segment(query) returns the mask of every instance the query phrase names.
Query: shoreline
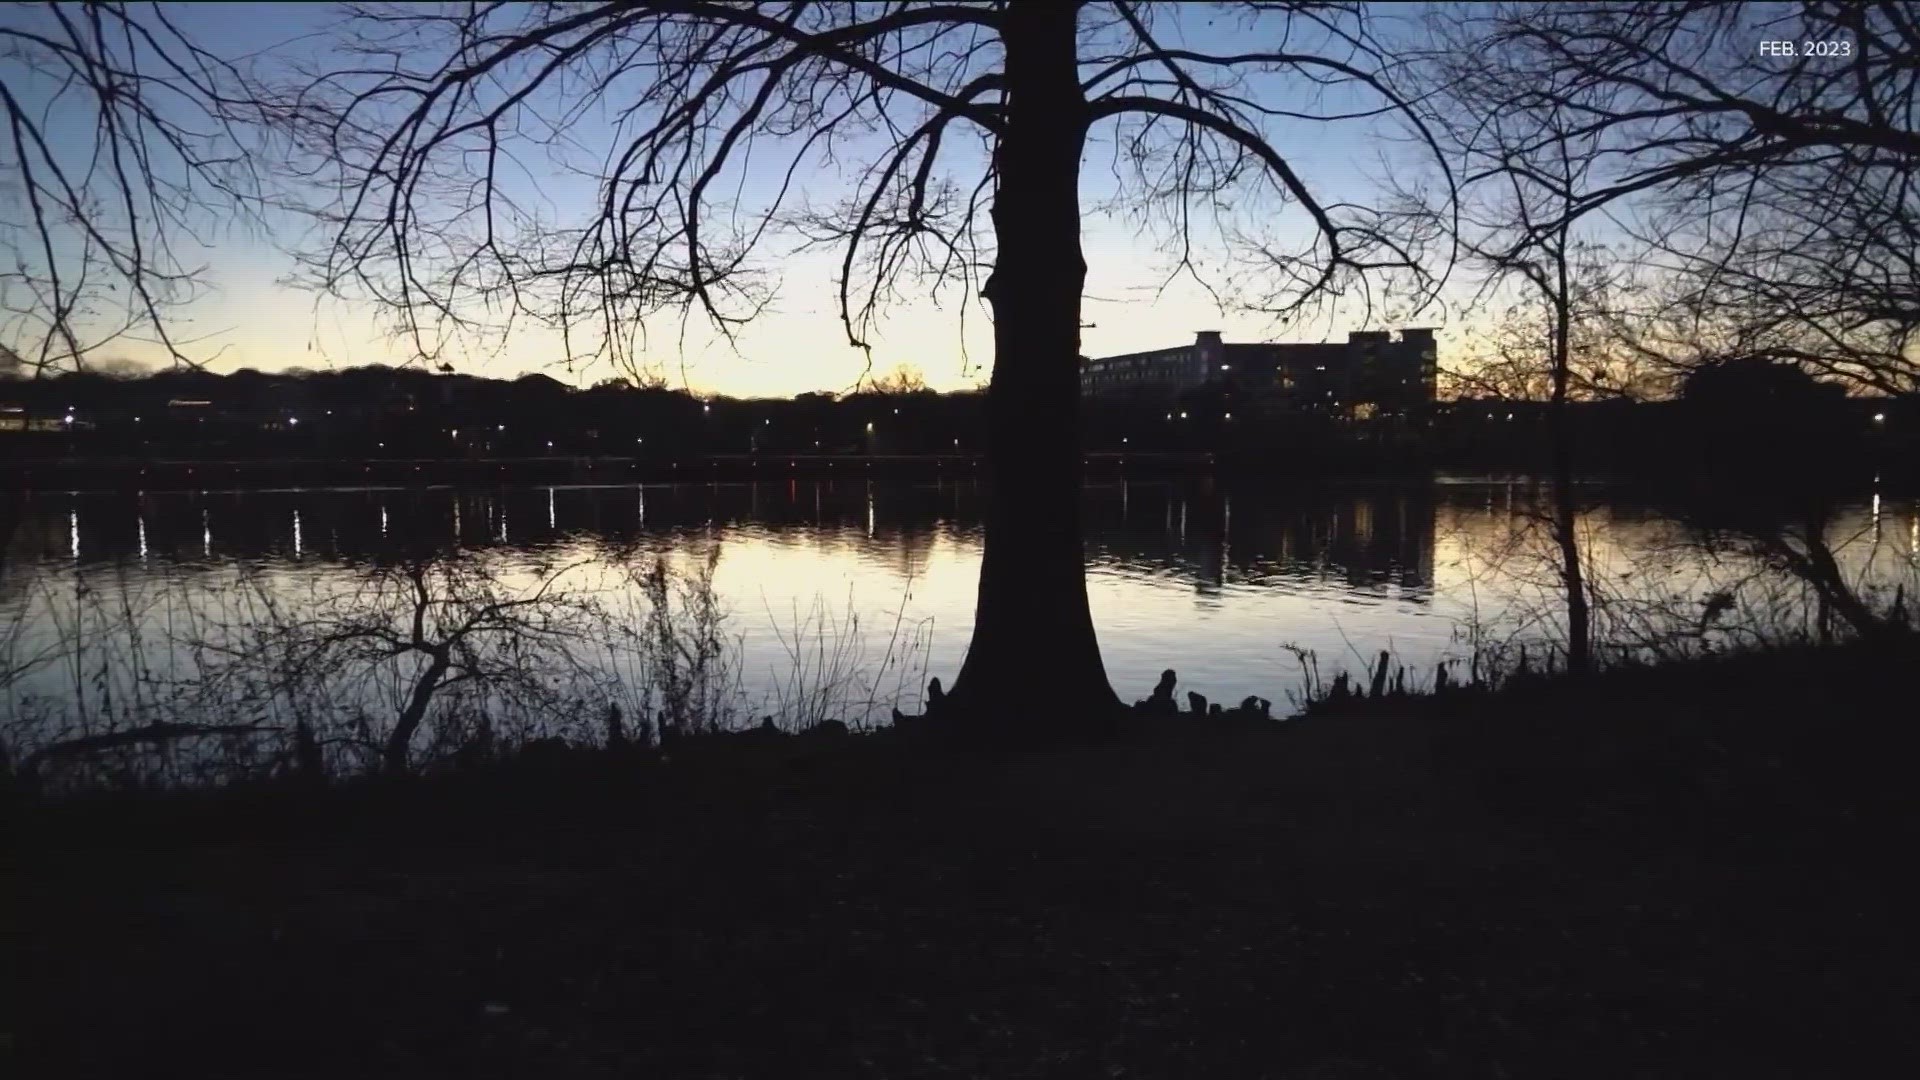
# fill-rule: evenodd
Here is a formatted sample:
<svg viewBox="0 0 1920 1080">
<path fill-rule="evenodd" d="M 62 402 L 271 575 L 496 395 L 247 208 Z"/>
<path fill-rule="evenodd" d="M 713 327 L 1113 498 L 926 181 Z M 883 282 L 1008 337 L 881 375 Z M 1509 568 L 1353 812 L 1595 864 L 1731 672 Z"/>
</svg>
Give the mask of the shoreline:
<svg viewBox="0 0 1920 1080">
<path fill-rule="evenodd" d="M 504 481 L 513 482 L 607 484 L 812 479 L 984 478 L 987 470 L 984 454 L 899 454 L 766 453 L 760 454 L 689 454 L 673 457 L 648 457 L 554 454 L 530 457 L 446 458 L 292 458 L 259 460 L 114 458 L 18 460 L 0 464 L 0 488 L 20 493 L 40 491 L 195 491 L 217 484 L 251 491 L 264 484 L 300 489 L 358 483 L 410 487 L 425 485 L 452 486 Z M 1126 472 L 1137 475 L 1184 475 L 1213 468 L 1214 454 L 1087 454 L 1088 479 Z"/>
<path fill-rule="evenodd" d="M 17 459 L 0 462 L 0 494 L 29 498 L 36 494 L 148 494 L 341 490 L 412 490 L 498 484 L 617 488 L 639 483 L 763 483 L 793 480 L 988 481 L 986 454 L 810 453 L 688 454 L 672 458 L 556 454 L 528 457 L 448 458 L 306 458 L 254 459 L 119 458 Z M 1517 466 L 1509 470 L 1422 468 L 1304 473 L 1275 468 L 1210 452 L 1099 452 L 1085 453 L 1083 483 L 1090 485 L 1134 480 L 1254 481 L 1280 487 L 1433 485 L 1439 488 L 1548 483 L 1543 473 Z M 1575 487 L 1678 495 L 1715 493 L 1721 486 L 1713 477 L 1649 476 L 1600 471 L 1577 477 Z M 1920 475 L 1862 473 L 1837 479 L 1828 491 L 1837 496 L 1864 496 L 1877 492 L 1899 495 L 1920 490 Z"/>
</svg>

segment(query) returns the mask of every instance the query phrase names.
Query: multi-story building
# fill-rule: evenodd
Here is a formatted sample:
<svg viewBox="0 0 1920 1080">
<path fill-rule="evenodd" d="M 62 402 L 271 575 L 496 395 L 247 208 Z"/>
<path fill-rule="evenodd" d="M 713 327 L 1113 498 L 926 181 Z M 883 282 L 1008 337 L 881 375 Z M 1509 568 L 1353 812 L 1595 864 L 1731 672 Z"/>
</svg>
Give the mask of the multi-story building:
<svg viewBox="0 0 1920 1080">
<path fill-rule="evenodd" d="M 1359 419 L 1407 414 L 1434 400 L 1437 372 L 1437 346 L 1431 328 L 1407 328 L 1395 340 L 1389 331 L 1350 332 L 1347 342 L 1227 344 L 1218 331 L 1201 331 L 1191 345 L 1109 357 L 1084 359 L 1081 368 L 1082 396 L 1104 401 L 1169 402 L 1194 389 L 1212 385 L 1244 398 L 1249 405 L 1281 411 L 1309 411 Z"/>
</svg>

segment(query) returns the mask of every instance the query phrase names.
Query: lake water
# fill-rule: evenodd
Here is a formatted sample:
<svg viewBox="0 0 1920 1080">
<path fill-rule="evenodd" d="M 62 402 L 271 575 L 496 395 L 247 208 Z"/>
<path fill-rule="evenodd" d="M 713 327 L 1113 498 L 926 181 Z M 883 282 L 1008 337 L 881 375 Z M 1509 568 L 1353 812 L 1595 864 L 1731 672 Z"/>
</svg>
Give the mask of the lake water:
<svg viewBox="0 0 1920 1080">
<path fill-rule="evenodd" d="M 227 641 L 269 605 L 285 621 L 319 596 L 348 597 L 371 568 L 409 544 L 467 553 L 522 589 L 558 567 L 571 567 L 553 588 L 589 592 L 638 622 L 644 601 L 621 567 L 658 555 L 689 571 L 717 549 L 712 582 L 723 608 L 746 712 L 778 712 L 800 668 L 861 669 L 866 692 L 839 707 L 885 710 L 897 693 L 914 706 L 928 674 L 952 682 L 969 639 L 987 492 L 977 482 L 797 483 L 32 495 L 10 542 L 0 580 L 0 625 L 14 669 L 39 656 L 0 696 L 15 746 L 33 742 L 22 726 L 68 732 L 135 722 L 133 704 L 206 669 L 210 659 L 187 640 L 216 624 Z M 1112 482 L 1085 490 L 1088 589 L 1111 681 L 1127 701 L 1146 696 L 1164 667 L 1215 701 L 1265 696 L 1283 711 L 1303 672 L 1290 644 L 1313 652 L 1324 675 L 1359 668 L 1382 648 L 1419 673 L 1490 642 L 1551 640 L 1556 634 L 1552 549 L 1529 484 L 1459 481 L 1301 490 L 1190 482 Z M 1702 544 L 1684 516 L 1593 487 L 1579 529 L 1602 596 L 1600 638 L 1623 645 L 1713 641 L 1747 634 L 1816 635 L 1818 614 L 1810 589 L 1759 543 Z M 1920 567 L 1920 510 L 1912 500 L 1872 498 L 1844 505 L 1825 531 L 1850 586 L 1883 602 Z"/>
</svg>

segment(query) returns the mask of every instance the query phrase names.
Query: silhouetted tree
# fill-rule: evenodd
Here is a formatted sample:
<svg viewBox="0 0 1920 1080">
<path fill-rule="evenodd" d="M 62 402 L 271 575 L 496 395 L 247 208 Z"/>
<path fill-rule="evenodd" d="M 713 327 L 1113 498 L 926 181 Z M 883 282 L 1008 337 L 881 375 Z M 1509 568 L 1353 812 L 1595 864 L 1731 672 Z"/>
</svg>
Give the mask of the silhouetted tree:
<svg viewBox="0 0 1920 1080">
<path fill-rule="evenodd" d="M 1664 256 L 1674 290 L 1667 307 L 1695 319 L 1738 321 L 1737 343 L 1706 355 L 1707 361 L 1742 352 L 1784 358 L 1882 392 L 1903 392 L 1920 383 L 1913 343 L 1920 312 L 1920 191 L 1912 181 L 1920 166 L 1919 24 L 1909 4 L 1727 4 L 1691 1 L 1501 5 L 1476 22 L 1479 56 L 1497 93 L 1488 108 L 1537 114 L 1567 112 L 1582 119 L 1570 132 L 1542 132 L 1540 139 L 1590 142 L 1603 149 L 1607 168 L 1567 212 L 1572 217 L 1607 206 L 1641 238 Z M 1793 42 L 1792 56 L 1774 55 L 1758 46 L 1767 39 Z"/>
<path fill-rule="evenodd" d="M 152 338 L 178 363 L 190 363 L 194 341 L 178 337 L 172 313 L 197 292 L 199 231 L 241 221 L 263 191 L 247 135 L 259 113 L 240 69 L 188 38 L 162 4 L 86 3 L 7 4 L 0 11 L 0 172 L 8 180 L 7 209 L 0 217 L 0 339 L 25 367 L 40 374 L 81 368 L 99 348 L 134 331 Z"/>
<path fill-rule="evenodd" d="M 544 572 L 535 586 L 518 592 L 507 588 L 495 568 L 467 554 L 428 551 L 415 543 L 395 561 L 368 566 L 355 590 L 321 598 L 294 617 L 269 623 L 250 647 L 278 667 L 277 680 L 290 689 L 314 682 L 326 687 L 347 671 L 365 685 L 384 680 L 402 688 L 398 708 L 379 740 L 383 771 L 406 773 L 416 736 L 436 704 L 465 683 L 475 690 L 501 692 L 522 688 L 538 695 L 571 641 L 591 640 L 591 607 L 555 587 L 569 567 Z"/>
<path fill-rule="evenodd" d="M 1357 6 L 1247 3 L 1202 10 L 1127 3 L 790 3 L 743 5 L 664 0 L 648 3 L 361 8 L 353 61 L 289 98 L 284 113 L 323 162 L 313 178 L 336 186 L 334 244 L 311 263 L 321 285 L 360 291 L 392 307 L 422 353 L 433 354 L 449 333 L 492 328 L 486 308 L 560 328 L 571 353 L 630 360 L 649 315 L 699 312 L 725 333 L 763 311 L 772 291 L 753 260 L 777 226 L 794 225 L 808 244 L 840 246 L 839 314 L 855 346 L 908 273 L 936 298 L 953 286 L 992 305 L 996 354 L 988 398 L 992 491 L 973 641 L 946 704 L 957 712 L 1005 720 L 1102 719 L 1119 705 L 1104 674 L 1085 592 L 1078 499 L 1081 167 L 1095 132 L 1110 135 L 1125 196 L 1165 218 L 1176 259 L 1189 272 L 1194 213 L 1265 203 L 1268 229 L 1246 239 L 1268 286 L 1256 303 L 1280 315 L 1339 292 L 1365 271 L 1414 268 L 1417 253 L 1379 217 L 1347 203 L 1323 202 L 1267 134 L 1272 117 L 1334 119 L 1306 107 L 1332 83 L 1372 96 L 1384 110 L 1405 105 L 1375 74 L 1381 54 Z M 561 143 L 603 102 L 614 128 L 588 221 L 571 227 L 543 219 L 501 187 L 517 146 Z M 789 206 L 804 169 L 866 158 L 837 208 Z M 1216 52 L 1179 45 L 1170 18 L 1235 18 L 1245 48 Z M 1294 250 L 1275 241 L 1274 201 L 1299 210 L 1308 242 Z M 729 205 L 746 170 L 773 180 L 770 196 L 751 212 Z"/>
<path fill-rule="evenodd" d="M 1432 206 L 1417 196 L 1413 204 L 1447 233 L 1481 276 L 1476 308 L 1516 282 L 1524 298 L 1515 305 L 1498 346 L 1481 370 L 1455 375 L 1469 386 L 1503 396 L 1544 397 L 1553 503 L 1550 525 L 1558 555 L 1566 612 L 1568 668 L 1584 671 L 1591 656 L 1589 600 L 1577 535 L 1579 508 L 1574 482 L 1575 450 L 1569 406 L 1576 389 L 1605 392 L 1611 365 L 1604 359 L 1586 371 L 1576 367 L 1576 351 L 1608 357 L 1612 350 L 1591 341 L 1592 318 L 1606 293 L 1612 269 L 1609 253 L 1581 236 L 1593 206 L 1584 201 L 1604 165 L 1603 144 L 1582 132 L 1584 116 L 1550 98 L 1532 100 L 1527 108 L 1510 108 L 1503 73 L 1481 62 L 1478 26 L 1438 11 L 1427 18 L 1433 45 L 1420 54 L 1421 95 L 1447 150 L 1458 159 L 1459 195 Z M 1578 331 L 1586 331 L 1585 350 L 1575 348 Z"/>
<path fill-rule="evenodd" d="M 1853 414 L 1847 407 L 1842 386 L 1817 380 L 1794 363 L 1761 356 L 1738 356 L 1697 367 L 1680 383 L 1680 397 L 1694 433 L 1697 458 L 1727 480 L 1756 482 L 1775 488 L 1786 482 L 1810 481 L 1817 487 L 1825 487 L 1821 471 L 1857 433 Z"/>
<path fill-rule="evenodd" d="M 1816 379 L 1793 363 L 1760 356 L 1742 356 L 1699 367 L 1682 381 L 1681 398 L 1696 438 L 1694 458 L 1711 471 L 1716 495 L 1695 518 L 1704 544 L 1710 548 L 1731 538 L 1754 556 L 1799 578 L 1815 591 L 1824 632 L 1829 614 L 1837 614 L 1858 635 L 1874 638 L 1905 629 L 1898 616 L 1877 612 L 1842 571 L 1829 536 L 1835 509 L 1834 486 L 1826 468 L 1856 432 L 1841 386 Z"/>
<path fill-rule="evenodd" d="M 889 372 L 866 380 L 866 391 L 882 395 L 902 395 L 927 392 L 929 388 L 924 375 L 917 367 L 902 363 Z"/>
</svg>

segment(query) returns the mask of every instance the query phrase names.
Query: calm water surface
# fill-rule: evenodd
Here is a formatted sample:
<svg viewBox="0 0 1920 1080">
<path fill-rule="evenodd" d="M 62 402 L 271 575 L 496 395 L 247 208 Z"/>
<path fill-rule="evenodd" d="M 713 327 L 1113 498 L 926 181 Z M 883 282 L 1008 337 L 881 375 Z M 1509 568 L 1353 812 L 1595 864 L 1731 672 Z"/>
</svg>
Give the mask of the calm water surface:
<svg viewBox="0 0 1920 1080">
<path fill-rule="evenodd" d="M 794 641 L 818 650 L 826 640 L 871 669 L 891 653 L 910 662 L 884 682 L 921 689 L 920 667 L 950 683 L 969 639 L 987 493 L 975 483 L 874 484 L 805 482 L 755 484 L 262 491 L 126 495 L 35 494 L 0 570 L 0 620 L 11 625 L 16 659 L 66 634 L 109 654 L 106 638 L 140 624 L 148 650 L 168 637 L 170 595 L 248 569 L 293 607 L 317 589 L 346 588 L 368 563 L 414 542 L 472 552 L 530 583 L 544 569 L 577 563 L 565 582 L 626 603 L 639 601 L 612 561 L 635 550 L 691 566 L 717 547 L 714 582 L 738 645 L 743 690 L 765 703 L 794 668 Z M 1411 486 L 1359 485 L 1315 492 L 1233 487 L 1204 482 L 1114 482 L 1085 490 L 1089 595 L 1111 679 L 1125 699 L 1145 697 L 1165 666 L 1215 701 L 1259 695 L 1283 705 L 1302 676 L 1289 644 L 1314 651 L 1325 674 L 1385 649 L 1419 670 L 1469 651 L 1473 636 L 1545 640 L 1554 636 L 1550 551 L 1528 485 L 1444 482 Z M 1739 598 L 1725 621 L 1808 629 L 1815 618 L 1806 588 L 1745 548 L 1702 550 L 1678 516 L 1593 490 L 1580 530 L 1598 581 L 1613 601 L 1602 614 L 1614 636 L 1629 635 L 1657 608 L 1693 613 L 1719 590 Z M 1912 579 L 1920 559 L 1920 514 L 1911 500 L 1872 500 L 1846 506 L 1827 533 L 1851 582 L 1871 593 Z M 81 663 L 47 664 L 18 678 L 5 696 L 12 720 L 112 689 L 115 672 Z M 116 604 L 129 619 L 84 616 Z M 174 639 L 161 666 L 179 666 Z"/>
</svg>

